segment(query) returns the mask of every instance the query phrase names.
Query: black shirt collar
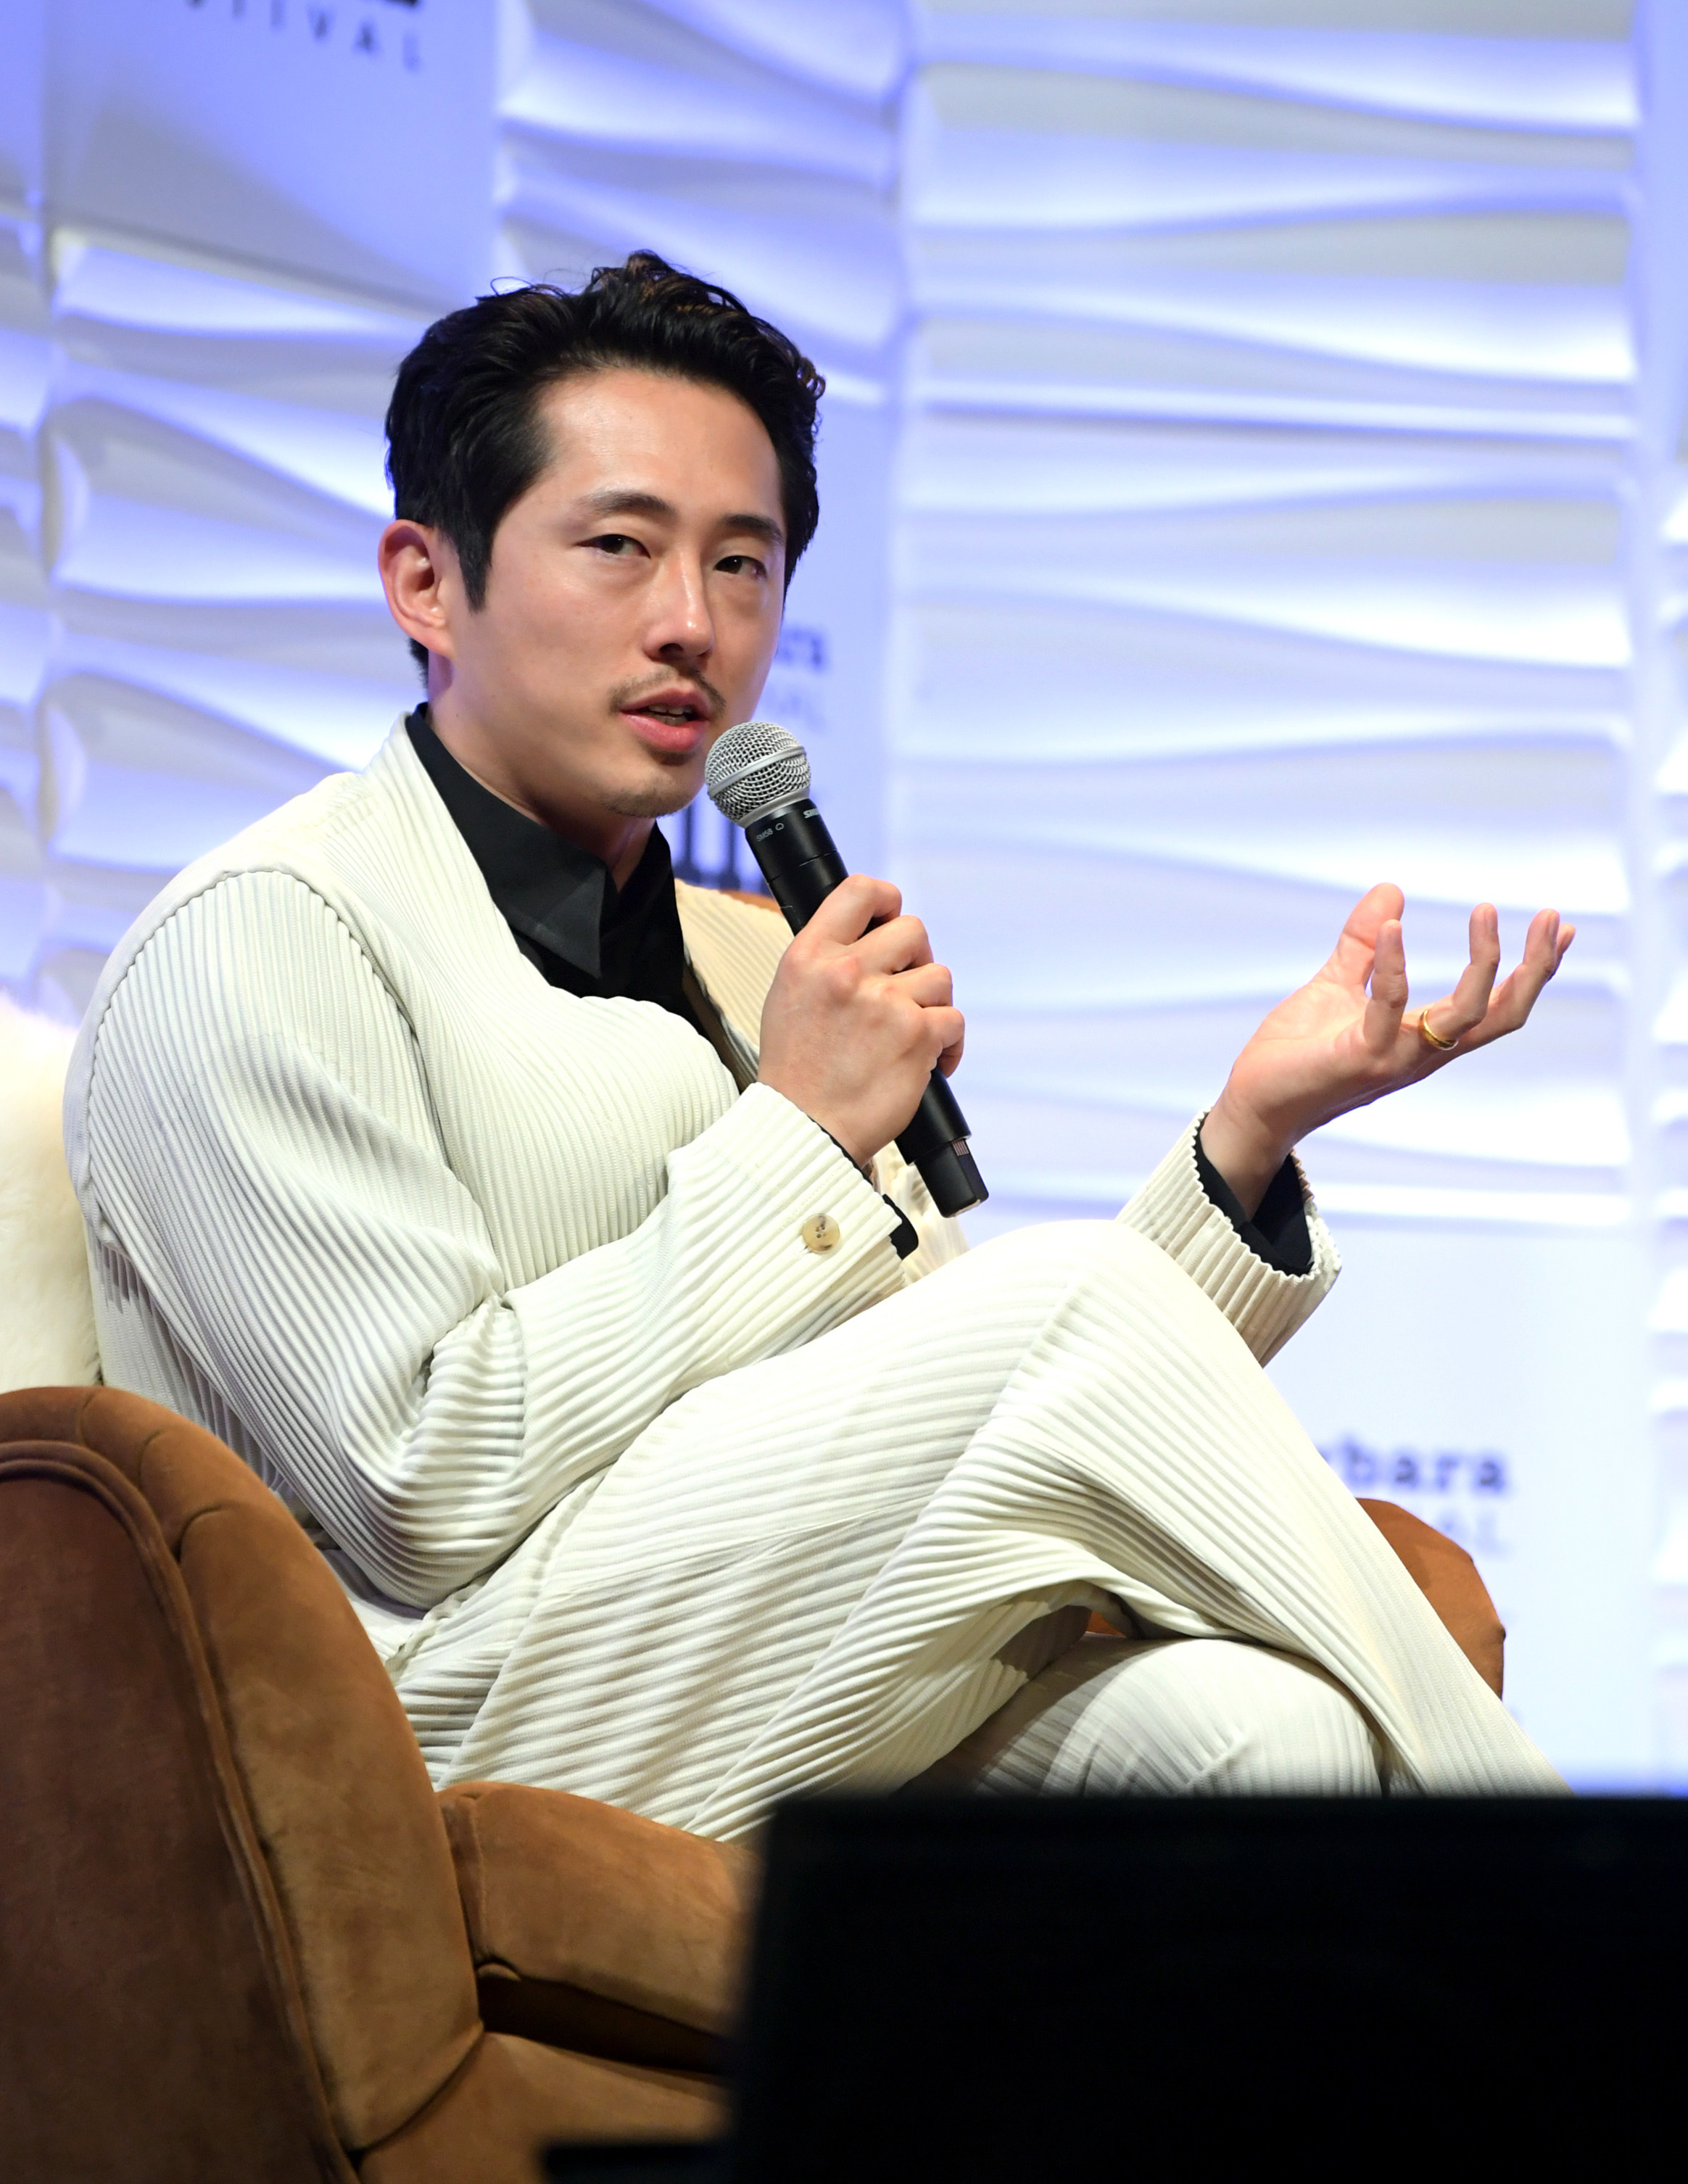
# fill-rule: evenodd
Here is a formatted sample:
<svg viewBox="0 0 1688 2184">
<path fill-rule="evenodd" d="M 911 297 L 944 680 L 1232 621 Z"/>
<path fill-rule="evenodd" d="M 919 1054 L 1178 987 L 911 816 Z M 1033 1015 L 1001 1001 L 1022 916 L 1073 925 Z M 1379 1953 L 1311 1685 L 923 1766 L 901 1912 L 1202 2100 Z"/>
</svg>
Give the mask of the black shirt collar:
<svg viewBox="0 0 1688 2184">
<path fill-rule="evenodd" d="M 406 724 L 414 748 L 482 872 L 491 895 L 523 951 L 550 983 L 585 996 L 623 997 L 653 1001 L 695 1022 L 683 994 L 685 954 L 667 843 L 654 826 L 642 861 L 618 892 L 604 862 L 515 808 L 474 778 L 440 742 L 424 704 L 408 716 Z"/>
<path fill-rule="evenodd" d="M 600 970 L 600 928 L 606 894 L 614 896 L 606 867 L 597 859 L 505 802 L 468 772 L 438 739 L 425 704 L 409 716 L 407 725 L 413 745 L 482 872 L 495 904 L 511 926 L 592 979 Z"/>
</svg>

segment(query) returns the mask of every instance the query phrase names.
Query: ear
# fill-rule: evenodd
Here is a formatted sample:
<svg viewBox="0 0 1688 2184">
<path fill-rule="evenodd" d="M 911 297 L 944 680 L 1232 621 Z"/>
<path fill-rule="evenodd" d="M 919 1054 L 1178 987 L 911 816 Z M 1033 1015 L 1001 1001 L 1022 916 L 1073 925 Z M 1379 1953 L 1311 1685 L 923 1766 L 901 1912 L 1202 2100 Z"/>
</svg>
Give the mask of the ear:
<svg viewBox="0 0 1688 2184">
<path fill-rule="evenodd" d="M 402 632 L 432 654 L 448 660 L 454 657 L 451 623 L 463 596 L 457 555 L 448 539 L 437 528 L 400 519 L 387 526 L 378 546 L 378 566 L 390 612 Z"/>
</svg>

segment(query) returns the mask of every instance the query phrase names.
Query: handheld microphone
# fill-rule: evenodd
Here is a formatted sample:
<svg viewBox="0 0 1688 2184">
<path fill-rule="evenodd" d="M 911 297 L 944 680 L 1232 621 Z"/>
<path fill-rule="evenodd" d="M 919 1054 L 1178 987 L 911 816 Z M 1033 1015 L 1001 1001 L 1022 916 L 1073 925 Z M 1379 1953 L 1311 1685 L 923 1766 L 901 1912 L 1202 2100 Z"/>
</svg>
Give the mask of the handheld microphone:
<svg viewBox="0 0 1688 2184">
<path fill-rule="evenodd" d="M 750 721 L 729 728 L 710 750 L 705 772 L 708 794 L 724 817 L 744 828 L 750 848 L 794 933 L 799 931 L 849 872 L 809 794 L 811 772 L 805 751 L 788 730 L 768 721 Z M 950 1217 L 985 1201 L 989 1195 L 968 1146 L 969 1128 L 941 1070 L 934 1069 L 912 1120 L 895 1142 L 905 1159 L 917 1168 L 939 1213 Z"/>
</svg>

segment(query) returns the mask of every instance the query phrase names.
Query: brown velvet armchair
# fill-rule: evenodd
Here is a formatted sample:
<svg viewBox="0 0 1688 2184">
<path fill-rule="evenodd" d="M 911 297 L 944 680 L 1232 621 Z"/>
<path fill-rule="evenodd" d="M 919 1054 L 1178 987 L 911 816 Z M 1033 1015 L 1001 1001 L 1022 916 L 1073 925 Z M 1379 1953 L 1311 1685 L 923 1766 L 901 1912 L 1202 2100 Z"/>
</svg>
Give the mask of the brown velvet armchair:
<svg viewBox="0 0 1688 2184">
<path fill-rule="evenodd" d="M 437 1797 L 391 1682 L 331 1574 L 279 1502 L 210 1435 L 138 1396 L 94 1387 L 0 1395 L 0 1720 L 7 1781 L 0 1818 L 0 2166 L 13 2184 L 272 2184 L 358 2176 L 376 2184 L 532 2184 L 540 2144 L 557 2138 L 703 2138 L 719 2130 L 721 2041 L 730 2020 L 752 1871 L 747 1855 L 582 1798 L 504 1785 L 463 1786 Z"/>
<path fill-rule="evenodd" d="M 0 2169 L 10 2184 L 270 2184 L 359 2177 L 372 2184 L 530 2184 L 548 2139 L 709 2137 L 721 2126 L 719 2066 L 734 2003 L 754 1871 L 747 1854 L 569 1794 L 489 1783 L 435 1792 L 391 1683 L 337 1584 L 283 1507 L 209 1433 L 132 1394 L 81 1386 L 0 1395 Z M 1402 1510 L 1366 1505 L 1474 1664 L 1499 1688 L 1501 1630 L 1469 1557 Z"/>
</svg>

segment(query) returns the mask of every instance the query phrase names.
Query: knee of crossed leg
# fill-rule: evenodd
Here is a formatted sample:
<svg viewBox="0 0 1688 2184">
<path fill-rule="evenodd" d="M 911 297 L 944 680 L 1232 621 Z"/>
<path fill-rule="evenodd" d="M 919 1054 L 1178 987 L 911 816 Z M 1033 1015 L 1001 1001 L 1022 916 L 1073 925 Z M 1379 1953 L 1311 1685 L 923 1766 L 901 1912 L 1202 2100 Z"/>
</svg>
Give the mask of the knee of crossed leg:
<svg viewBox="0 0 1688 2184">
<path fill-rule="evenodd" d="M 1197 1795 L 1377 1795 L 1382 1789 L 1378 1740 L 1363 1713 L 1343 1687 L 1322 1669 L 1303 1660 L 1251 1646 L 1228 1642 L 1214 1649 L 1217 1658 L 1208 1663 L 1214 1730 L 1223 1730 L 1225 1750 L 1190 1780 L 1189 1789 Z"/>
</svg>

